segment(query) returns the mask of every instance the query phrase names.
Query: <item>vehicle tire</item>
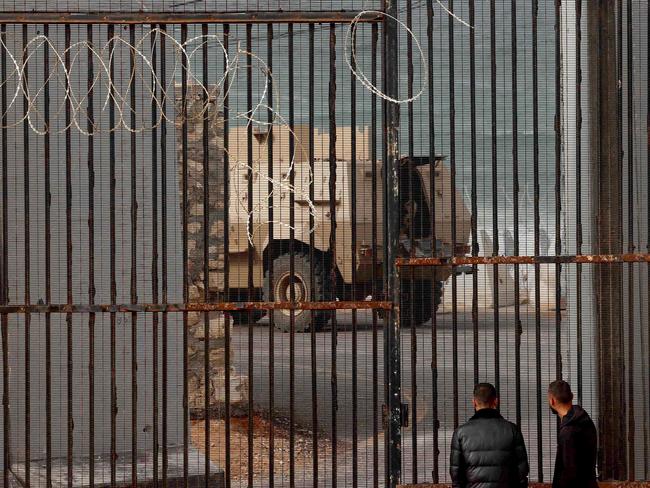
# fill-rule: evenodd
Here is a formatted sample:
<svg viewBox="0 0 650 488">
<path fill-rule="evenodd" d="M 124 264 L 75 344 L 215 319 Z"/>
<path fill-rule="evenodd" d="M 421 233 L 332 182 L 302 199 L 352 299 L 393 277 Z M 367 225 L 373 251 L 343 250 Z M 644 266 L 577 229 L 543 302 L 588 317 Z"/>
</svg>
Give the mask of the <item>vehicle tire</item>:
<svg viewBox="0 0 650 488">
<path fill-rule="evenodd" d="M 234 325 L 248 325 L 250 321 L 254 324 L 264 317 L 267 314 L 263 311 L 259 310 L 254 310 L 250 311 L 241 311 L 229 312 Z"/>
<path fill-rule="evenodd" d="M 413 325 L 417 327 L 429 321 L 437 311 L 442 300 L 442 292 L 444 283 L 442 281 L 418 280 L 403 279 L 401 288 L 402 326 L 407 327 Z"/>
<path fill-rule="evenodd" d="M 270 301 L 272 289 L 274 301 L 279 302 L 290 301 L 291 286 L 293 286 L 295 301 L 309 301 L 312 295 L 311 278 L 312 263 L 309 254 L 304 252 L 294 254 L 294 275 L 292 284 L 289 254 L 283 254 L 273 260 L 273 283 L 270 283 L 269 270 L 265 271 L 263 291 L 265 301 Z M 328 301 L 332 299 L 325 260 L 319 256 L 315 256 L 313 264 L 314 280 L 314 301 Z M 312 323 L 312 312 L 308 310 L 294 310 L 294 331 L 299 332 L 305 332 L 310 330 Z M 286 332 L 290 332 L 290 310 L 275 310 L 273 318 L 276 329 Z M 334 312 L 325 310 L 318 310 L 313 312 L 314 318 L 314 325 L 317 331 L 328 322 Z"/>
</svg>

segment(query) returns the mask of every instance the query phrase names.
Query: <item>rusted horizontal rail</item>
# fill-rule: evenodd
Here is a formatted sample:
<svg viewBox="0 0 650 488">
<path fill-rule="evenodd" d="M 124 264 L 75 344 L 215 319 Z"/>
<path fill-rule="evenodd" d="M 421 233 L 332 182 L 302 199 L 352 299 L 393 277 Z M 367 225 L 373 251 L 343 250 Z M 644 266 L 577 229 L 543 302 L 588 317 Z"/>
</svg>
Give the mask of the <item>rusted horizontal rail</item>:
<svg viewBox="0 0 650 488">
<path fill-rule="evenodd" d="M 145 312 L 186 312 L 235 311 L 260 310 L 275 310 L 279 309 L 294 310 L 346 310 L 379 309 L 389 310 L 392 306 L 391 302 L 385 301 L 327 301 L 323 302 L 232 302 L 209 303 L 149 304 L 142 303 L 134 304 L 38 304 L 28 304 L 6 305 L 0 306 L 0 314 L 45 313 L 113 313 L 128 312 L 132 313 Z"/>
<path fill-rule="evenodd" d="M 237 24 L 258 23 L 349 23 L 358 17 L 357 22 L 377 22 L 382 20 L 383 16 L 372 12 L 362 14 L 358 11 L 348 10 L 338 11 L 268 11 L 222 12 L 211 11 L 195 12 L 110 12 L 105 11 L 91 12 L 30 12 L 26 11 L 0 12 L 0 23 L 13 24 L 184 24 L 217 23 Z"/>
<path fill-rule="evenodd" d="M 645 253 L 614 255 L 575 255 L 535 256 L 466 256 L 454 257 L 398 258 L 396 262 L 398 266 L 404 267 L 413 266 L 442 266 L 465 265 L 497 265 L 501 264 L 505 265 L 514 264 L 564 264 L 568 263 L 585 264 L 633 263 L 636 262 L 650 262 L 650 254 Z"/>
<path fill-rule="evenodd" d="M 642 481 L 644 482 L 620 481 L 610 481 L 608 482 L 599 482 L 598 485 L 601 488 L 650 488 L 650 482 Z M 434 484 L 420 483 L 422 484 L 400 485 L 396 488 L 451 488 L 451 485 L 447 484 Z M 552 485 L 547 483 L 530 483 L 528 488 L 551 488 Z"/>
</svg>

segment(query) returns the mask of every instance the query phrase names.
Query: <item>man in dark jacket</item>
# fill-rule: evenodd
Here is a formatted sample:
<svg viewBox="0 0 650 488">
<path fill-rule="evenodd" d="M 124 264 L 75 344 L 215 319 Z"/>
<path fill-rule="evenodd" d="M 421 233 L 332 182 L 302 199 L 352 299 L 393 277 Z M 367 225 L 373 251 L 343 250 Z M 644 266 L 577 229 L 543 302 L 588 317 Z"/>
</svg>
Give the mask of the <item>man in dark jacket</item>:
<svg viewBox="0 0 650 488">
<path fill-rule="evenodd" d="M 476 413 L 468 422 L 458 428 L 453 434 L 450 461 L 450 474 L 454 488 L 522 488 L 527 486 L 529 467 L 524 440 L 518 427 L 501 416 L 497 409 L 499 401 L 495 387 L 488 383 L 481 383 L 475 386 L 473 402 Z"/>
<path fill-rule="evenodd" d="M 585 410 L 579 406 L 572 404 L 573 394 L 569 385 L 566 381 L 558 380 L 550 384 L 548 390 L 548 399 L 550 407 L 561 419 L 560 427 L 558 435 L 558 444 L 553 481 L 553 488 L 597 488 L 596 468 L 597 454 L 597 432 L 593 422 Z"/>
</svg>

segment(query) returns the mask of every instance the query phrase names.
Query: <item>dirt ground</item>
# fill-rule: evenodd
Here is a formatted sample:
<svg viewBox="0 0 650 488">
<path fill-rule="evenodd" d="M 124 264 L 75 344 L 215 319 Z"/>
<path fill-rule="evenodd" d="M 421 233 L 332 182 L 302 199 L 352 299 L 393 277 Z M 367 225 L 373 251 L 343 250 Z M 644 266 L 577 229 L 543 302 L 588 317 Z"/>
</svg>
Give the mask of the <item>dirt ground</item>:
<svg viewBox="0 0 650 488">
<path fill-rule="evenodd" d="M 236 481 L 246 480 L 248 476 L 248 434 L 249 424 L 248 417 L 231 418 L 230 452 L 231 480 Z M 270 458 L 269 449 L 271 424 L 267 416 L 255 415 L 253 419 L 253 479 L 268 479 L 270 472 Z M 288 419 L 278 418 L 273 422 L 274 447 L 273 452 L 274 476 L 279 479 L 288 478 L 290 465 L 289 424 Z M 313 451 L 313 436 L 310 430 L 295 428 L 295 441 L 294 472 L 311 471 Z M 225 447 L 225 421 L 221 419 L 210 421 L 210 458 L 217 466 L 225 469 L 226 464 Z M 205 420 L 193 420 L 191 426 L 191 439 L 193 446 L 201 452 L 205 453 Z M 329 458 L 332 452 L 330 440 L 324 435 L 318 439 L 318 453 L 319 459 Z"/>
</svg>

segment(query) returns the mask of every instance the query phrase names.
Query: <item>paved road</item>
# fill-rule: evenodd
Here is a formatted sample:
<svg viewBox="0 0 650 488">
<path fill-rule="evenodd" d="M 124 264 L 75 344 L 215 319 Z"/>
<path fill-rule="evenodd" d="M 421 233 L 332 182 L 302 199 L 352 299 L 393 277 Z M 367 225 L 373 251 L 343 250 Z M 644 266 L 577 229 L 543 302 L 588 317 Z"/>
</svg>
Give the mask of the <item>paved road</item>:
<svg viewBox="0 0 650 488">
<path fill-rule="evenodd" d="M 403 330 L 401 337 L 402 363 L 402 388 L 404 400 L 410 406 L 410 423 L 403 433 L 404 469 L 406 481 L 412 480 L 414 461 L 419 481 L 431 480 L 434 448 L 434 409 L 437 405 L 440 422 L 439 440 L 441 473 L 446 473 L 449 441 L 453 430 L 456 396 L 458 421 L 463 422 L 471 413 L 471 392 L 474 382 L 474 336 L 471 313 L 457 315 L 457 354 L 454 356 L 454 331 L 452 315 L 439 315 L 437 323 L 437 401 L 434 401 L 432 362 L 432 329 L 430 324 L 413 330 Z M 356 347 L 352 330 L 352 312 L 339 312 L 335 349 L 330 328 L 316 334 L 316 388 L 319 430 L 331 437 L 334 417 L 338 439 L 344 444 L 337 461 L 337 478 L 350 482 L 354 429 L 356 424 L 358 467 L 365 480 L 373 478 L 372 456 L 374 441 L 383 452 L 383 436 L 373 438 L 373 392 L 377 391 L 379 402 L 377 410 L 379 417 L 383 398 L 383 332 L 380 327 L 373 335 L 371 312 L 358 312 Z M 547 479 L 552 461 L 555 419 L 545 405 L 544 387 L 555 377 L 555 324 L 553 315 L 542 315 L 540 348 L 536 348 L 534 314 L 522 312 L 521 360 L 521 405 L 522 427 L 529 448 L 532 472 L 538 473 L 539 457 L 537 426 L 537 391 L 541 400 L 542 463 Z M 498 370 L 504 415 L 514 421 L 516 416 L 515 381 L 516 377 L 514 313 L 510 310 L 500 312 Z M 294 351 L 295 367 L 295 422 L 308 426 L 312 424 L 311 334 L 296 334 Z M 270 355 L 269 328 L 263 323 L 253 328 L 253 399 L 263 409 L 269 405 L 269 365 Z M 273 350 L 275 387 L 274 402 L 280 414 L 289 416 L 290 335 L 276 332 Z M 494 319 L 492 310 L 481 311 L 478 330 L 479 376 L 480 381 L 496 381 Z M 248 372 L 248 327 L 239 327 L 234 332 L 235 366 L 240 373 Z M 538 355 L 541 362 L 541 391 L 537 388 L 536 363 Z M 335 390 L 333 380 L 332 359 L 336 357 Z M 332 398 L 337 403 L 336 415 L 332 415 Z M 373 339 L 378 362 L 373 364 Z M 353 423 L 353 409 L 356 404 L 357 423 Z M 379 473 L 384 469 L 381 451 Z M 356 371 L 353 358 L 356 350 Z"/>
</svg>

